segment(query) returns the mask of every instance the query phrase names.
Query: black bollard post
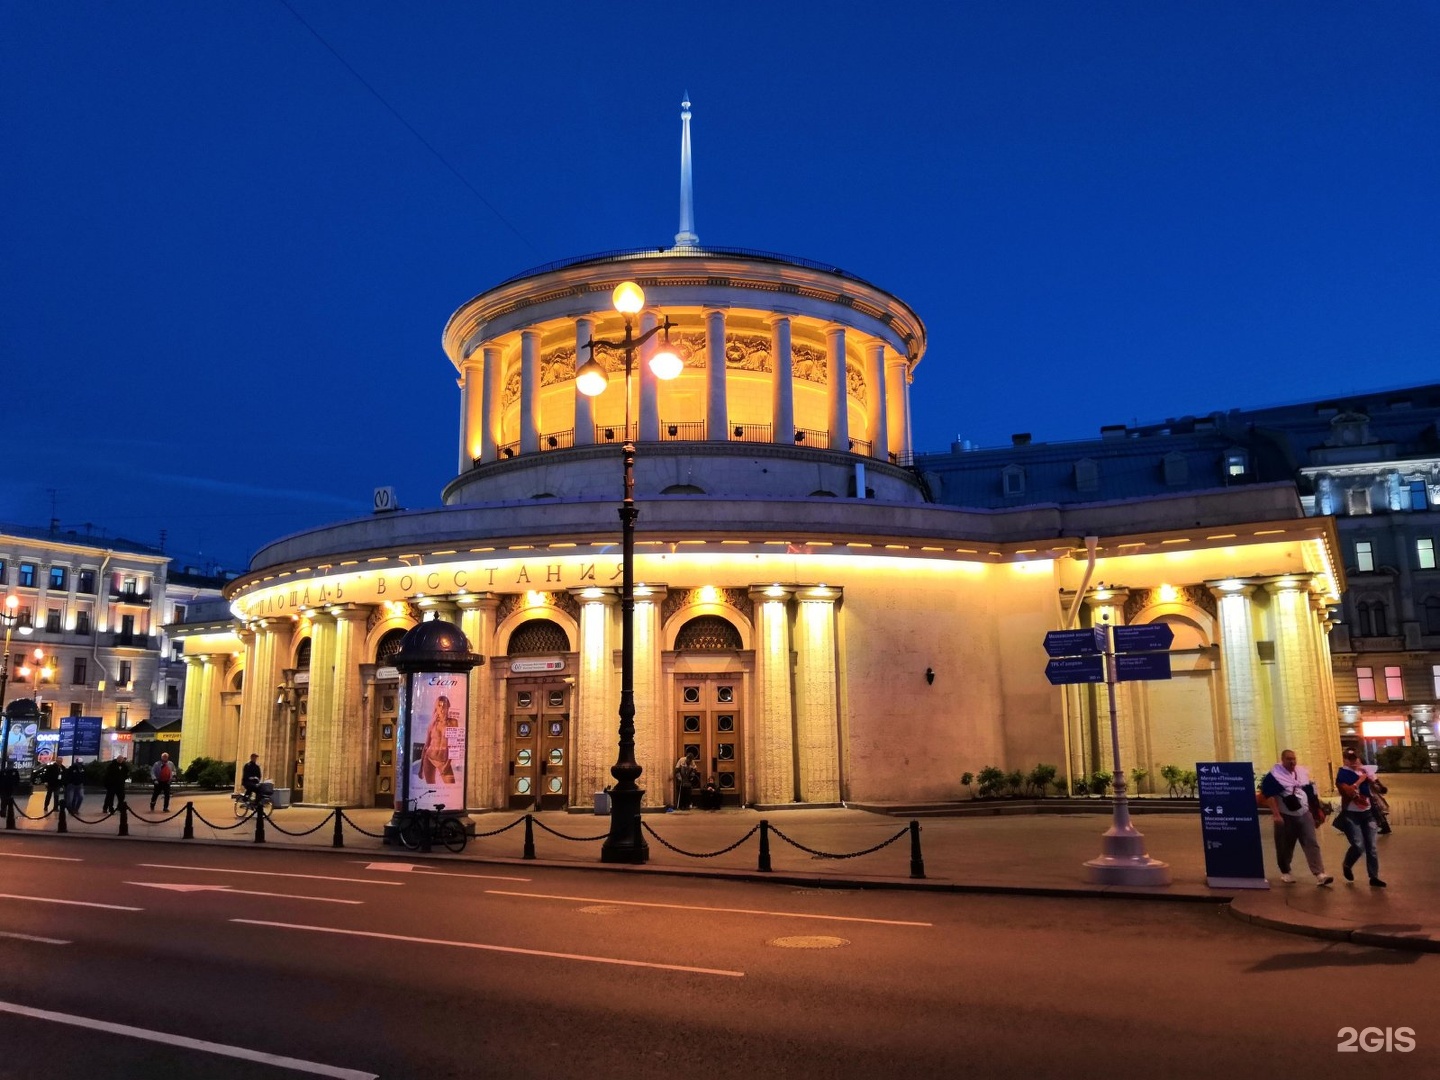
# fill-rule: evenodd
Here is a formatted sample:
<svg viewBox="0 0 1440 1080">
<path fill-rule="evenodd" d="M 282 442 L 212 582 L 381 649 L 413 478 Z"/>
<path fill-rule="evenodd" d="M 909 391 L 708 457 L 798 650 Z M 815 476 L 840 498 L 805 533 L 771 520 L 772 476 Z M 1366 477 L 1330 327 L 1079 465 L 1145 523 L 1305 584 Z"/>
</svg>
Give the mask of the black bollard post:
<svg viewBox="0 0 1440 1080">
<path fill-rule="evenodd" d="M 255 812 L 256 822 L 255 834 L 253 840 L 256 843 L 265 843 L 265 827 L 264 829 L 265 816 L 263 802 L 257 805 Z"/>
<path fill-rule="evenodd" d="M 127 803 L 122 800 L 119 806 L 119 830 L 118 835 L 123 837 L 129 835 L 128 808 Z"/>
<path fill-rule="evenodd" d="M 524 839 L 524 847 L 522 857 L 525 860 L 534 860 L 536 857 L 534 841 L 533 824 L 532 815 L 527 813 L 524 819 L 525 824 Z"/>
<path fill-rule="evenodd" d="M 772 872 L 769 841 L 769 825 L 768 820 L 762 819 L 759 824 L 760 838 L 759 860 L 757 869 L 761 872 Z"/>
<path fill-rule="evenodd" d="M 62 834 L 68 833 L 67 819 L 65 807 L 62 799 L 56 807 L 58 818 L 58 826 L 57 831 Z"/>
<path fill-rule="evenodd" d="M 185 808 L 185 814 L 182 838 L 188 840 L 194 838 L 194 834 L 193 817 L 194 813 L 193 802 L 187 801 Z"/>
<path fill-rule="evenodd" d="M 5 801 L 5 828 L 8 830 L 13 830 L 17 827 L 14 814 L 14 803 L 13 798 L 7 797 Z"/>
<path fill-rule="evenodd" d="M 911 844 L 911 862 L 910 877 L 921 879 L 925 878 L 924 861 L 921 853 L 920 836 L 920 824 L 918 820 L 911 820 L 909 825 Z"/>
<path fill-rule="evenodd" d="M 342 829 L 342 812 L 340 808 L 336 808 L 334 812 L 334 828 L 332 840 L 332 847 L 338 848 L 342 848 L 344 845 Z"/>
</svg>

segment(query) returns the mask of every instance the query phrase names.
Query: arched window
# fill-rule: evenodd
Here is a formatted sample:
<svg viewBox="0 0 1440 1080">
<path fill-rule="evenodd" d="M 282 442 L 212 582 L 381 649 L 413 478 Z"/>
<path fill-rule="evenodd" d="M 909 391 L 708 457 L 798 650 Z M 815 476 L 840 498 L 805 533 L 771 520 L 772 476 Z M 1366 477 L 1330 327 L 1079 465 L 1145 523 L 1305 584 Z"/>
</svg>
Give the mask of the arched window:
<svg viewBox="0 0 1440 1080">
<path fill-rule="evenodd" d="M 380 666 L 389 666 L 400 649 L 403 638 L 406 632 L 404 629 L 397 628 L 386 632 L 377 643 L 375 663 Z"/>
<path fill-rule="evenodd" d="M 1358 622 L 1358 629 L 1360 636 L 1385 636 L 1387 632 L 1386 606 L 1380 601 L 1362 601 L 1357 604 Z"/>
<path fill-rule="evenodd" d="M 1425 634 L 1440 634 L 1440 597 L 1432 596 L 1424 601 L 1424 616 Z"/>
<path fill-rule="evenodd" d="M 546 619 L 533 619 L 524 623 L 512 634 L 509 644 L 509 655 L 544 654 L 570 651 L 570 642 L 564 629 L 553 621 Z"/>
<path fill-rule="evenodd" d="M 296 667 L 299 671 L 309 669 L 311 662 L 312 644 L 311 639 L 308 637 L 302 640 L 297 650 L 296 659 Z"/>
<path fill-rule="evenodd" d="M 689 620 L 680 628 L 676 641 L 676 651 L 737 651 L 743 648 L 742 640 L 736 627 L 723 617 L 712 615 L 702 615 Z"/>
</svg>

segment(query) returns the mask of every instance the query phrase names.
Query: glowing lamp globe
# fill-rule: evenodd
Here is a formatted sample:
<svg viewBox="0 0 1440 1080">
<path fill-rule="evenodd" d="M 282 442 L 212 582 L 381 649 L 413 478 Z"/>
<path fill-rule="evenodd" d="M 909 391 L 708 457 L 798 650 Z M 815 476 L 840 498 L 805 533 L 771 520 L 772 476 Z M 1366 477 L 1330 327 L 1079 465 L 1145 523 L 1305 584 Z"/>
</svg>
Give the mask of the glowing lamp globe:
<svg viewBox="0 0 1440 1080">
<path fill-rule="evenodd" d="M 617 286 L 612 293 L 612 300 L 614 308 L 619 312 L 626 315 L 632 315 L 640 312 L 644 305 L 644 291 L 634 282 L 626 281 Z"/>
<path fill-rule="evenodd" d="M 576 382 L 578 390 L 587 397 L 595 397 L 603 393 L 608 383 L 608 377 L 599 364 L 592 358 L 582 365 L 576 376 Z"/>
<path fill-rule="evenodd" d="M 674 351 L 667 347 L 662 347 L 649 359 L 649 365 L 652 372 L 657 379 L 664 381 L 672 380 L 679 376 L 683 369 L 683 361 Z"/>
</svg>

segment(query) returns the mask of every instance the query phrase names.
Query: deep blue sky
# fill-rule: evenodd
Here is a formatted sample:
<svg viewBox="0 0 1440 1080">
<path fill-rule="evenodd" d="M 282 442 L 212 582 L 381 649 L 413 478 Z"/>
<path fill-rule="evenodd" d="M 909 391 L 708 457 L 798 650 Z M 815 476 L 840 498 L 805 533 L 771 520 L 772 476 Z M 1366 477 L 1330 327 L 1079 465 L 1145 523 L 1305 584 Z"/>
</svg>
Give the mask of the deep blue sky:
<svg viewBox="0 0 1440 1080">
<path fill-rule="evenodd" d="M 1024 430 L 1040 441 L 1084 437 L 1103 425 L 1433 381 L 1440 333 L 1440 7 L 1428 2 L 1111 2 L 602 4 L 273 0 L 18 3 L 0 9 L 1 409 L 0 520 L 45 523 L 55 489 L 60 522 L 106 530 L 238 567 L 266 539 L 368 510 L 373 486 L 393 483 L 406 506 L 434 505 L 456 462 L 458 393 L 438 335 L 456 306 L 512 273 L 554 259 L 613 248 L 668 244 L 677 228 L 678 102 L 687 87 L 694 103 L 697 231 L 703 243 L 758 248 L 831 262 L 903 297 L 928 323 L 930 346 L 914 385 L 915 449 L 944 449 L 957 434 L 993 446 Z"/>
</svg>

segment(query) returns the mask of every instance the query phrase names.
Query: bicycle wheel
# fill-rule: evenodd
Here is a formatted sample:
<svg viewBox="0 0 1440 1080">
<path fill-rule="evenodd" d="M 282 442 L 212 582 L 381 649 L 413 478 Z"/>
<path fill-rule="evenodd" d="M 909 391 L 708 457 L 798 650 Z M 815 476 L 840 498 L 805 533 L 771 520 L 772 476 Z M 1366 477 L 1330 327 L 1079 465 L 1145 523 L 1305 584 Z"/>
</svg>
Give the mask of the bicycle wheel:
<svg viewBox="0 0 1440 1080">
<path fill-rule="evenodd" d="M 442 821 L 439 828 L 439 840 L 451 853 L 457 853 L 463 850 L 468 840 L 464 826 L 458 819 L 448 818 Z"/>
<path fill-rule="evenodd" d="M 399 839 L 402 846 L 409 850 L 417 850 L 421 847 L 426 827 L 426 823 L 418 817 L 411 817 L 402 824 L 399 831 Z"/>
<path fill-rule="evenodd" d="M 232 803 L 234 810 L 235 817 L 242 819 L 250 815 L 251 808 L 247 800 L 239 798 L 232 798 Z"/>
</svg>

